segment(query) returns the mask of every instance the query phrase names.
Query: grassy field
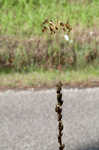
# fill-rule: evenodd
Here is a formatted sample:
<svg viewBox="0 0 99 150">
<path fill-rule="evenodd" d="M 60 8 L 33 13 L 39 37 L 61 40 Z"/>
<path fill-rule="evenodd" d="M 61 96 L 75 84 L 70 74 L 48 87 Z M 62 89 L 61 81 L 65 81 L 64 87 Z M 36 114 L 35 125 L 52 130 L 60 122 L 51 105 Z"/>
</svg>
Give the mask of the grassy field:
<svg viewBox="0 0 99 150">
<path fill-rule="evenodd" d="M 1 0 L 0 3 L 0 87 L 23 87 L 21 88 L 35 86 L 33 87 L 45 86 L 49 87 L 54 85 L 59 80 L 63 81 L 63 83 L 71 84 L 88 82 L 88 86 L 92 80 L 96 80 L 98 84 L 99 74 L 99 0 L 66 0 L 46 0 L 11 0 Z M 66 23 L 67 19 L 72 27 L 69 37 L 73 42 L 72 43 L 68 42 L 64 39 L 65 32 L 60 32 L 55 36 L 50 35 L 46 33 L 42 33 L 42 28 L 41 24 L 46 18 L 56 21 L 57 19 L 65 23 Z"/>
<path fill-rule="evenodd" d="M 72 70 L 60 72 L 60 71 L 53 69 L 55 70 L 43 71 L 45 70 L 40 70 L 32 72 L 25 73 L 13 72 L 13 71 L 9 73 L 10 72 L 4 72 L 4 71 L 0 73 L 0 90 L 10 88 L 24 89 L 31 88 L 41 89 L 42 88 L 50 88 L 55 87 L 55 86 L 59 80 L 60 81 L 63 83 L 64 87 L 74 87 L 79 88 L 90 87 L 99 86 L 99 67 L 96 71 L 96 69 L 92 67 L 88 67 L 87 69 L 81 70 Z"/>
<path fill-rule="evenodd" d="M 97 0 L 91 1 L 93 0 L 72 0 L 71 2 L 68 0 L 67 1 L 63 0 L 59 1 L 60 0 L 37 0 L 39 1 L 33 0 L 29 0 L 31 1 L 25 0 L 1 0 L 0 3 L 0 33 L 3 34 L 12 35 L 10 34 L 23 36 L 28 36 L 41 35 L 41 24 L 44 20 L 46 18 L 54 19 L 58 18 L 58 19 L 66 22 L 66 21 L 68 18 L 73 27 L 80 25 L 81 28 L 85 28 L 89 27 L 93 28 L 93 25 L 97 26 L 98 28 L 99 24 L 99 1 Z"/>
</svg>

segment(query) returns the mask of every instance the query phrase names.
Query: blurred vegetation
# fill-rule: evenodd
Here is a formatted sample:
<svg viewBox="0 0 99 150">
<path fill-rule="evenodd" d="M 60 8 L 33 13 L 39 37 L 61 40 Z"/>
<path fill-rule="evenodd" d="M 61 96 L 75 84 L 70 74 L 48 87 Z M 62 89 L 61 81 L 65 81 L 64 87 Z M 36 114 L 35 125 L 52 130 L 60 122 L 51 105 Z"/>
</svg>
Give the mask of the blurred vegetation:
<svg viewBox="0 0 99 150">
<path fill-rule="evenodd" d="M 1 0 L 0 3 L 0 68 L 9 68 L 13 69 L 17 71 L 33 71 L 39 69 L 37 68 L 42 68 L 46 70 L 50 68 L 61 70 L 83 68 L 87 67 L 85 66 L 93 65 L 96 69 L 99 64 L 99 6 L 99 0 L 68 0 Z M 45 18 L 54 20 L 56 19 L 60 20 L 64 22 L 69 21 L 73 29 L 70 37 L 73 41 L 73 43 L 66 42 L 63 36 L 66 33 L 61 33 L 55 37 L 44 34 L 41 31 L 41 25 Z M 76 60 L 74 59 L 76 55 Z"/>
<path fill-rule="evenodd" d="M 0 33 L 3 34 L 10 34 L 17 35 L 30 36 L 36 34 L 41 34 L 41 24 L 45 18 L 49 18 L 53 19 L 58 18 L 58 19 L 66 22 L 67 19 L 69 19 L 72 26 L 74 26 L 80 24 L 82 28 L 83 27 L 92 27 L 95 23 L 98 27 L 99 23 L 99 1 L 97 0 L 91 1 L 93 0 L 46 0 L 48 1 L 44 0 L 1 0 L 0 3 Z"/>
</svg>

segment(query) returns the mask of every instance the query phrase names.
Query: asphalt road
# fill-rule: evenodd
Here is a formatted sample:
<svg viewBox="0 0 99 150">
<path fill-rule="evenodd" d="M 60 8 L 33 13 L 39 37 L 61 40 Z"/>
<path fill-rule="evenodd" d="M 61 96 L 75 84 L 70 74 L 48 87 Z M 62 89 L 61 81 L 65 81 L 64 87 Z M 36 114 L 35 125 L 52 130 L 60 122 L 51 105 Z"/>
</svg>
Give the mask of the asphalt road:
<svg viewBox="0 0 99 150">
<path fill-rule="evenodd" d="M 57 134 L 58 132 L 57 125 L 57 115 L 55 111 L 56 99 L 56 93 L 55 88 L 51 90 L 47 90 L 37 91 L 32 90 L 24 91 L 11 91 L 9 90 L 5 92 L 0 92 L 0 150 L 58 150 Z M 75 89 L 63 89 L 62 94 L 63 92 L 63 98 L 64 102 L 63 107 L 63 118 L 64 130 L 63 141 L 65 144 L 65 150 L 99 150 L 99 88 L 94 88 L 92 89 L 79 89 L 81 90 Z"/>
</svg>

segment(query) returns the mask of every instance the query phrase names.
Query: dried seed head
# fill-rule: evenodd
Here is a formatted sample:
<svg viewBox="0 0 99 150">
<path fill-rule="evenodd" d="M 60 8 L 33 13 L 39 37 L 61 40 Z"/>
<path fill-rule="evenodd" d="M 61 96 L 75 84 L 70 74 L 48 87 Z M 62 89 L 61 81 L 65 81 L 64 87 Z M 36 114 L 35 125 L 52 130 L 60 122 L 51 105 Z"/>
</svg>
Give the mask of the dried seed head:
<svg viewBox="0 0 99 150">
<path fill-rule="evenodd" d="M 50 34 L 55 34 L 59 29 L 62 29 L 64 32 L 68 32 L 69 35 L 69 33 L 72 29 L 69 23 L 68 24 L 68 20 L 66 24 L 65 24 L 62 22 L 58 21 L 58 20 L 54 23 L 52 20 L 48 21 L 48 19 L 45 19 L 43 23 L 41 24 L 43 25 L 47 24 L 47 28 L 50 32 Z M 44 27 L 42 30 L 42 32 L 45 32 L 46 31 Z M 63 28 L 61 28 L 61 27 L 62 27 Z"/>
<path fill-rule="evenodd" d="M 62 106 L 63 102 L 63 100 L 62 100 L 57 103 L 61 106 Z"/>
<path fill-rule="evenodd" d="M 54 24 L 51 19 L 49 22 L 49 25 L 54 26 Z"/>
<path fill-rule="evenodd" d="M 58 121 L 61 121 L 62 117 L 62 115 L 60 113 L 58 116 Z"/>
<path fill-rule="evenodd" d="M 57 93 L 57 99 L 59 103 L 62 99 L 62 93 Z"/>
<path fill-rule="evenodd" d="M 61 145 L 61 147 L 60 145 L 59 150 L 63 150 L 65 148 L 65 144 Z"/>
<path fill-rule="evenodd" d="M 57 93 L 61 93 L 60 92 L 62 88 L 59 86 L 57 86 Z"/>
<path fill-rule="evenodd" d="M 42 30 L 42 32 L 48 31 L 46 30 L 48 29 L 45 25 Z"/>
<path fill-rule="evenodd" d="M 60 22 L 60 26 L 62 26 L 63 28 L 64 24 L 63 22 L 62 22 Z"/>
<path fill-rule="evenodd" d="M 62 111 L 62 110 L 61 106 L 57 104 L 55 110 L 56 112 L 61 113 Z"/>
<path fill-rule="evenodd" d="M 60 131 L 58 136 L 62 137 L 63 135 L 62 131 L 61 133 Z"/>
<path fill-rule="evenodd" d="M 62 87 L 62 85 L 63 85 L 61 81 L 59 81 L 57 85 L 58 86 Z"/>
<path fill-rule="evenodd" d="M 45 24 L 48 23 L 48 19 L 45 19 L 43 23 L 41 24 Z"/>
<path fill-rule="evenodd" d="M 64 130 L 63 129 L 63 126 L 62 121 L 59 121 L 59 126 L 58 126 L 60 131 Z"/>
<path fill-rule="evenodd" d="M 58 141 L 61 145 L 61 137 L 62 136 L 58 135 Z"/>
<path fill-rule="evenodd" d="M 51 26 L 49 26 L 50 31 L 53 32 L 54 30 L 55 29 Z"/>
<path fill-rule="evenodd" d="M 58 26 L 55 26 L 55 29 L 58 30 Z"/>
<path fill-rule="evenodd" d="M 56 85 L 57 89 L 57 93 L 61 93 L 60 92 L 62 88 L 62 84 L 61 81 Z"/>
<path fill-rule="evenodd" d="M 62 83 L 60 82 L 56 85 L 57 87 L 57 98 L 58 104 L 56 106 L 55 111 L 57 112 L 58 118 L 59 123 L 58 124 L 59 135 L 58 136 L 58 142 L 60 146 L 59 145 L 59 150 L 63 150 L 65 146 L 66 145 L 62 144 L 62 137 L 63 133 L 62 132 L 63 128 L 63 124 L 61 118 L 62 120 L 62 103 L 63 105 L 62 96 L 61 90 L 62 88 Z"/>
<path fill-rule="evenodd" d="M 63 29 L 64 33 L 66 30 L 64 27 Z"/>
<path fill-rule="evenodd" d="M 68 30 L 69 33 L 72 29 L 69 23 L 67 22 L 65 25 L 65 26 Z"/>
</svg>

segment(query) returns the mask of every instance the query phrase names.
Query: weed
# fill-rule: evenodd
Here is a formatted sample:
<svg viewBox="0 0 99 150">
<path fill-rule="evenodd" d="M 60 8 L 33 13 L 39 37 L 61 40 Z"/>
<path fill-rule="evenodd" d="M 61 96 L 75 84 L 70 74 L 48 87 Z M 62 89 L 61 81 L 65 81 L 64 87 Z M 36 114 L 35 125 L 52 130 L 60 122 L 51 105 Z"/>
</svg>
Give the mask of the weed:
<svg viewBox="0 0 99 150">
<path fill-rule="evenodd" d="M 59 124 L 58 122 L 58 128 L 59 132 L 58 136 L 59 150 L 63 150 L 65 148 L 65 144 L 62 143 L 62 139 L 63 133 L 62 134 L 63 129 L 62 116 L 62 107 L 63 103 L 61 89 L 62 91 L 62 84 L 60 81 L 57 85 L 57 92 L 56 90 L 57 96 L 57 104 L 55 108 L 56 113 L 57 111 L 58 120 Z"/>
<path fill-rule="evenodd" d="M 99 12 L 98 14 L 99 6 L 99 0 L 90 1 L 88 0 L 84 1 L 74 0 L 67 1 L 61 0 L 62 1 L 57 0 L 51 1 L 53 0 L 39 0 L 36 2 L 35 0 L 31 1 L 23 0 L 24 1 L 15 0 L 5 1 L 1 0 L 0 3 L 0 66 L 6 68 L 13 69 L 19 71 L 24 71 L 26 72 L 37 69 L 42 68 L 46 70 L 51 69 L 57 69 L 61 70 L 74 69 L 76 65 L 77 69 L 88 67 L 86 66 L 90 64 L 98 66 L 99 52 L 99 46 L 98 48 L 99 43 L 99 31 L 98 27 L 99 23 Z M 72 31 L 69 39 L 74 43 L 69 43 L 65 41 L 65 39 L 63 35 L 67 32 L 71 30 L 71 26 L 69 26 L 69 21 L 72 26 Z M 53 34 L 59 32 L 56 36 L 50 37 L 48 35 L 42 34 L 41 30 L 41 26 L 42 22 L 43 22 L 42 29 L 43 31 L 47 31 Z M 95 57 L 91 56 L 90 52 L 94 53 L 93 52 L 94 49 L 96 49 L 97 53 Z M 93 43 L 98 42 L 97 45 Z M 43 20 L 46 18 L 47 18 L 44 22 Z M 63 20 L 62 22 L 57 20 Z"/>
</svg>

